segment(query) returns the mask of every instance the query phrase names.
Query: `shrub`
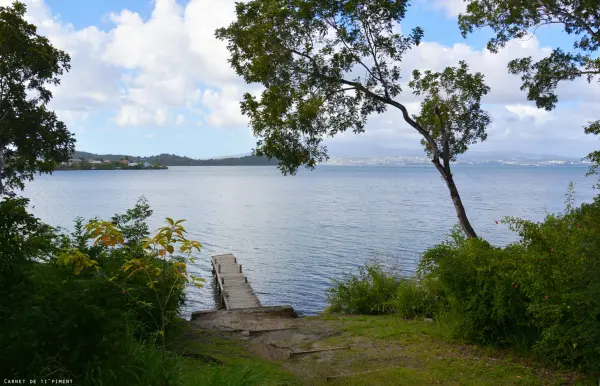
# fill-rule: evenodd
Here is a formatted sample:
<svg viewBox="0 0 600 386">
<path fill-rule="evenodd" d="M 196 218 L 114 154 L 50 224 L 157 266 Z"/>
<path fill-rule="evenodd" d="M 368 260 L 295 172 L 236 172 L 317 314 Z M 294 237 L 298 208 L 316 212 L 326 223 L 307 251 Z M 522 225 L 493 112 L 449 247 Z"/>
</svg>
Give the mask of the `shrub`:
<svg viewBox="0 0 600 386">
<path fill-rule="evenodd" d="M 134 338 L 137 328 L 130 329 L 126 326 L 121 340 L 113 343 L 116 347 L 114 355 L 101 363 L 88 366 L 80 382 L 84 386 L 120 385 L 145 386 L 179 385 L 183 383 L 184 368 L 179 356 L 169 352 L 164 352 L 160 346 L 156 346 L 153 341 L 141 341 Z"/>
<path fill-rule="evenodd" d="M 413 277 L 398 277 L 394 272 L 385 270 L 380 262 L 374 261 L 358 268 L 358 274 L 347 274 L 342 280 L 333 280 L 333 285 L 327 292 L 327 299 L 329 303 L 328 312 L 335 312 L 359 314 L 390 314 L 395 313 L 404 318 L 426 317 L 430 318 L 442 310 L 446 309 L 446 303 L 435 283 L 426 282 Z"/>
<path fill-rule="evenodd" d="M 417 278 L 405 278 L 400 281 L 393 298 L 390 302 L 391 307 L 401 318 L 412 319 L 419 317 L 428 318 L 433 318 L 441 312 L 445 311 L 447 308 L 446 300 L 440 292 L 437 284 L 426 280 L 420 280 Z"/>
<path fill-rule="evenodd" d="M 330 305 L 328 310 L 332 312 L 337 312 L 361 314 L 384 314 L 393 312 L 393 307 L 391 302 L 401 281 L 401 279 L 385 271 L 378 262 L 374 262 L 358 268 L 358 275 L 348 274 L 341 280 L 335 279 L 332 287 L 327 290 L 327 300 Z"/>
<path fill-rule="evenodd" d="M 449 241 L 428 250 L 424 255 L 419 266 L 419 274 L 431 283 L 435 281 L 448 304 L 449 310 L 455 317 L 460 319 L 456 333 L 467 340 L 504 345 L 510 343 L 506 340 L 521 324 L 526 323 L 524 298 L 521 291 L 515 290 L 515 281 L 513 275 L 515 262 L 509 249 L 497 248 L 480 239 L 466 239 L 459 230 L 455 228 Z"/>
<path fill-rule="evenodd" d="M 600 200 L 574 209 L 570 198 L 565 213 L 558 215 L 548 215 L 543 223 L 535 223 L 518 219 L 505 219 L 507 223 L 523 237 L 519 245 L 523 253 L 518 257 L 518 265 L 514 272 L 514 276 L 527 300 L 527 315 L 532 324 L 540 331 L 540 336 L 533 346 L 534 353 L 553 362 L 600 372 L 600 288 Z"/>
<path fill-rule="evenodd" d="M 565 213 L 550 215 L 541 223 L 512 218 L 502 220 L 521 236 L 521 240 L 504 248 L 497 248 L 480 239 L 465 239 L 457 230 L 447 242 L 427 250 L 419 266 L 420 275 L 438 286 L 449 305 L 449 317 L 459 336 L 473 341 L 513 346 L 531 352 L 537 357 L 554 364 L 592 371 L 600 371 L 600 260 L 600 200 L 574 209 L 570 192 Z"/>
<path fill-rule="evenodd" d="M 152 213 L 142 200 L 136 207 L 122 215 L 115 216 L 112 223 L 93 220 L 84 225 L 82 219 L 77 219 L 73 235 L 62 235 L 26 212 L 26 199 L 3 200 L 0 210 L 0 243 L 13 249 L 0 248 L 0 292 L 11 295 L 0 297 L 0 362 L 0 373 L 17 377 L 63 377 L 87 384 L 159 384 L 174 379 L 176 359 L 166 351 L 165 342 L 168 327 L 177 318 L 185 296 L 184 287 L 189 283 L 198 284 L 199 279 L 188 275 L 186 268 L 188 257 L 179 255 L 174 248 L 185 255 L 200 247 L 199 243 L 185 239 L 182 223 L 168 219 L 168 225 L 160 229 L 155 236 L 149 237 L 144 220 Z M 117 382 L 112 378 L 125 372 Z M 151 369 L 148 364 L 161 363 Z"/>
<path fill-rule="evenodd" d="M 421 259 L 415 278 L 399 278 L 384 270 L 377 262 L 360 268 L 357 275 L 348 275 L 341 280 L 335 280 L 327 295 L 331 311 L 366 314 L 396 313 L 403 318 L 434 317 L 448 327 L 454 337 L 480 343 L 514 347 L 556 365 L 596 372 L 600 371 L 600 271 L 600 197 L 590 204 L 575 208 L 570 187 L 565 213 L 550 214 L 540 223 L 513 218 L 501 220 L 521 236 L 521 240 L 502 248 L 496 247 L 481 239 L 466 239 L 458 227 L 454 229 L 447 241 L 426 251 Z"/>
</svg>

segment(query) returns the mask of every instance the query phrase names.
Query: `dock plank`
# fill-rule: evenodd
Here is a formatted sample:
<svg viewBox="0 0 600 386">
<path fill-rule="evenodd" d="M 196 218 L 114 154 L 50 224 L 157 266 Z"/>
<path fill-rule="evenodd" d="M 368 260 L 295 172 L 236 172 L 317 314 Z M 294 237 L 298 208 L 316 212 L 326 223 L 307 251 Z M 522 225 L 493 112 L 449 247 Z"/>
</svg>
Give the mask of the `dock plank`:
<svg viewBox="0 0 600 386">
<path fill-rule="evenodd" d="M 251 308 L 261 307 L 262 306 L 252 287 L 243 274 L 241 266 L 234 255 L 229 254 L 217 255 L 212 257 L 213 272 L 217 280 L 217 285 L 221 294 L 225 307 L 228 310 Z"/>
</svg>

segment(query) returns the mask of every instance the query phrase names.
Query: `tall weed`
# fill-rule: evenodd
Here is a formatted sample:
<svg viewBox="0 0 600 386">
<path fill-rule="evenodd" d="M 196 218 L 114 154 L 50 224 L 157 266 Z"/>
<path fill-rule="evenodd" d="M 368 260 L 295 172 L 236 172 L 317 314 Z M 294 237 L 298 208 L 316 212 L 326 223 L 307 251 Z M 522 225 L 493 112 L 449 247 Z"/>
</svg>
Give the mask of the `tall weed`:
<svg viewBox="0 0 600 386">
<path fill-rule="evenodd" d="M 328 310 L 332 312 L 338 312 L 360 314 L 385 314 L 394 312 L 391 302 L 400 283 L 401 279 L 385 271 L 378 262 L 367 263 L 364 267 L 359 267 L 358 274 L 348 274 L 342 279 L 337 279 L 333 280 L 333 286 L 326 292 L 327 300 L 330 305 Z"/>
</svg>

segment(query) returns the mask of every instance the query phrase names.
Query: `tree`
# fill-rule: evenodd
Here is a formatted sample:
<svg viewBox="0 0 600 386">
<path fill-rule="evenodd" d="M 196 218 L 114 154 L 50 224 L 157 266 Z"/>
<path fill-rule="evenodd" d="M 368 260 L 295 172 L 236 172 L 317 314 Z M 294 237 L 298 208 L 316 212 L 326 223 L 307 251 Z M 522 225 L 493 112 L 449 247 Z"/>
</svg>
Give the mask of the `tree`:
<svg viewBox="0 0 600 386">
<path fill-rule="evenodd" d="M 408 6 L 408 1 L 389 0 L 252 0 L 236 5 L 237 20 L 227 27 L 216 30 L 217 37 L 228 42 L 231 66 L 247 83 L 260 83 L 265 88 L 259 99 L 247 92 L 241 103 L 241 111 L 249 117 L 255 136 L 259 138 L 253 154 L 278 159 L 281 172 L 294 174 L 301 165 L 311 168 L 327 158 L 327 149 L 322 144 L 323 138 L 351 129 L 356 133 L 364 132 L 369 115 L 382 113 L 391 108 L 399 110 L 407 123 L 422 136 L 427 153 L 447 185 L 462 228 L 469 237 L 477 237 L 468 219 L 452 175 L 450 162 L 466 151 L 469 145 L 486 139 L 485 128 L 490 119 L 480 106 L 481 97 L 488 92 L 481 74 L 470 75 L 464 62 L 457 68 L 449 68 L 441 73 L 426 72 L 423 76 L 417 70 L 410 85 L 416 94 L 424 97 L 421 114 L 411 116 L 405 105 L 394 99 L 402 92 L 400 63 L 405 52 L 420 42 L 424 32 L 418 27 L 406 36 L 396 32 Z"/>
<path fill-rule="evenodd" d="M 70 58 L 65 52 L 55 49 L 46 38 L 38 35 L 36 27 L 25 20 L 26 7 L 23 3 L 15 2 L 11 7 L 0 7 L 0 195 L 9 194 L 16 188 L 22 189 L 24 180 L 31 180 L 35 172 L 50 173 L 58 162 L 66 161 L 74 149 L 74 139 L 66 127 L 47 106 L 52 97 L 48 85 L 59 85 L 59 76 L 70 69 Z"/>
<path fill-rule="evenodd" d="M 527 99 L 535 102 L 538 108 L 543 108 L 549 111 L 555 108 L 559 98 L 555 92 L 558 84 L 584 77 L 589 82 L 600 82 L 600 58 L 596 53 L 600 48 L 600 2 L 593 0 L 470 0 L 466 13 L 459 16 L 459 26 L 464 37 L 476 29 L 489 26 L 496 35 L 489 40 L 487 46 L 490 51 L 496 52 L 512 39 L 517 39 L 534 35 L 538 28 L 548 25 L 557 24 L 562 25 L 564 33 L 574 36 L 573 52 L 565 52 L 559 47 L 554 48 L 550 55 L 536 62 L 530 57 L 512 60 L 508 66 L 509 73 L 520 74 L 523 82 L 521 89 L 527 92 Z M 589 122 L 584 131 L 589 134 L 600 134 L 600 121 Z M 594 164 L 591 173 L 600 166 L 600 150 L 587 155 Z"/>
</svg>

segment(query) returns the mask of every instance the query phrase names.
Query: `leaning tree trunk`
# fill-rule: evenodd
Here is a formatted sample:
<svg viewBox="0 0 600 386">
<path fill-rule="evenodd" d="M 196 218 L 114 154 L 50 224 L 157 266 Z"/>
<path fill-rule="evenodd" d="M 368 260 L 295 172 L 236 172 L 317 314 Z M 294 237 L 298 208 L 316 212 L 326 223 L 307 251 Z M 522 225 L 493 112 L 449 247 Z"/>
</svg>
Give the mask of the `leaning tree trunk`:
<svg viewBox="0 0 600 386">
<path fill-rule="evenodd" d="M 476 238 L 478 237 L 468 218 L 459 193 L 453 178 L 449 164 L 445 167 L 441 165 L 439 161 L 433 161 L 436 167 L 442 176 L 449 190 L 452 201 L 454 205 L 459 222 L 461 228 L 468 238 Z"/>
<path fill-rule="evenodd" d="M 0 200 L 4 195 L 4 180 L 3 182 L 4 176 L 4 149 L 1 145 L 0 148 Z"/>
</svg>

